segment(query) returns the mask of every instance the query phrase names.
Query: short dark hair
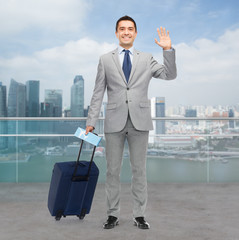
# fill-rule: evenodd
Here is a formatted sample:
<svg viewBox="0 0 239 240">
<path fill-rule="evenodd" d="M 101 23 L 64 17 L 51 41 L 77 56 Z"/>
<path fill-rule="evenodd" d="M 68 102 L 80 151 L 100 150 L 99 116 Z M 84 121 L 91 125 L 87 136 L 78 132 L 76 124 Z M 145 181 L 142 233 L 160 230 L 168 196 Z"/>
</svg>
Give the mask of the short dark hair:
<svg viewBox="0 0 239 240">
<path fill-rule="evenodd" d="M 119 19 L 118 20 L 116 23 L 116 33 L 117 31 L 119 22 L 125 20 L 133 22 L 135 27 L 135 31 L 137 32 L 137 28 L 136 23 L 133 18 L 130 17 L 126 15 L 124 16 Z"/>
</svg>

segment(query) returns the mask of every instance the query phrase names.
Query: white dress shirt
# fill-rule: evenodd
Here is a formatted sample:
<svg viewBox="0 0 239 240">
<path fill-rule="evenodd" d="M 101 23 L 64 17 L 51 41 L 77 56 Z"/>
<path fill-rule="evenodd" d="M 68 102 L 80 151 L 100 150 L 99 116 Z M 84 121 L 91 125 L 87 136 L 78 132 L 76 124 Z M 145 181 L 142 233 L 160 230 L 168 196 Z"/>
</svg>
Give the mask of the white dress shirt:
<svg viewBox="0 0 239 240">
<path fill-rule="evenodd" d="M 123 51 L 124 49 L 124 48 L 120 46 L 118 46 L 118 51 L 119 59 L 121 67 L 122 69 L 125 52 Z M 130 51 L 129 54 L 131 62 L 132 65 L 133 59 L 133 55 L 134 47 L 129 48 L 131 49 L 127 49 Z"/>
</svg>

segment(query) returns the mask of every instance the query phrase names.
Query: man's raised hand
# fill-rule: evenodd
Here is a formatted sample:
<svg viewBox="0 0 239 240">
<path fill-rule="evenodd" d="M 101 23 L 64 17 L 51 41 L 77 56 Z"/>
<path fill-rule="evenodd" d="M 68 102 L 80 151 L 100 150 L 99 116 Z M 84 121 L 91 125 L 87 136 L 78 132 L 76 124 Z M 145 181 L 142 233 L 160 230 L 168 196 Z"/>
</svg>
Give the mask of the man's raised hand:
<svg viewBox="0 0 239 240">
<path fill-rule="evenodd" d="M 169 35 L 169 31 L 166 32 L 165 28 L 161 27 L 159 28 L 161 29 L 157 28 L 157 30 L 159 38 L 159 42 L 155 37 L 155 43 L 159 45 L 159 46 L 163 48 L 163 50 L 167 50 L 171 49 L 171 40 Z"/>
</svg>

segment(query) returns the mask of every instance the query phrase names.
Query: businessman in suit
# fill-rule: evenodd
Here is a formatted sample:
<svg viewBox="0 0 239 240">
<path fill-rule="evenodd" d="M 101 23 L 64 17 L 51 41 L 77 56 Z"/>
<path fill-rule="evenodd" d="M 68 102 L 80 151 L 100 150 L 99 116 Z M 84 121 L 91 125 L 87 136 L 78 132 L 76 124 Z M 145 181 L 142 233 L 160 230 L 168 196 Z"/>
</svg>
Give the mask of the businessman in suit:
<svg viewBox="0 0 239 240">
<path fill-rule="evenodd" d="M 124 16 L 117 21 L 115 34 L 119 41 L 119 45 L 117 49 L 100 57 L 93 95 L 91 101 L 90 107 L 87 120 L 86 134 L 93 131 L 100 111 L 105 89 L 107 89 L 108 100 L 104 126 L 106 145 L 107 176 L 106 181 L 107 212 L 108 218 L 103 227 L 108 230 L 119 224 L 120 204 L 120 174 L 125 140 L 128 141 L 132 174 L 132 184 L 131 184 L 133 200 L 133 220 L 135 225 L 142 229 L 150 229 L 149 223 L 145 220 L 145 212 L 147 201 L 146 157 L 149 131 L 153 129 L 151 114 L 150 100 L 148 98 L 148 88 L 151 77 L 169 80 L 176 78 L 175 50 L 171 46 L 171 40 L 169 36 L 169 32 L 163 28 L 157 29 L 159 40 L 155 39 L 155 43 L 159 45 L 163 50 L 164 64 L 160 64 L 153 58 L 151 54 L 138 51 L 132 46 L 137 35 L 137 27 L 135 22 L 130 16 Z"/>
</svg>

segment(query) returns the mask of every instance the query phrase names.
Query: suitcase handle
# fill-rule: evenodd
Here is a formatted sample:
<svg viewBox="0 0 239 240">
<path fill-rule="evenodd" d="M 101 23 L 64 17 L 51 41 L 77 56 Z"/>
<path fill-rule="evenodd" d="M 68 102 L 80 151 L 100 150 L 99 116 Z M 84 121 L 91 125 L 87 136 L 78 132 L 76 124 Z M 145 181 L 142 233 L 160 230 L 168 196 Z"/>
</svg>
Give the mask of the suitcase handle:
<svg viewBox="0 0 239 240">
<path fill-rule="evenodd" d="M 91 168 L 95 152 L 96 148 L 96 146 L 94 146 L 90 162 L 87 174 L 86 176 L 76 176 L 77 171 L 79 163 L 79 161 L 83 145 L 84 141 L 85 140 L 81 140 L 81 143 L 79 153 L 77 159 L 76 164 L 72 178 L 72 181 L 82 180 L 83 181 L 88 181 Z M 98 136 L 95 132 L 94 134 Z"/>
</svg>

